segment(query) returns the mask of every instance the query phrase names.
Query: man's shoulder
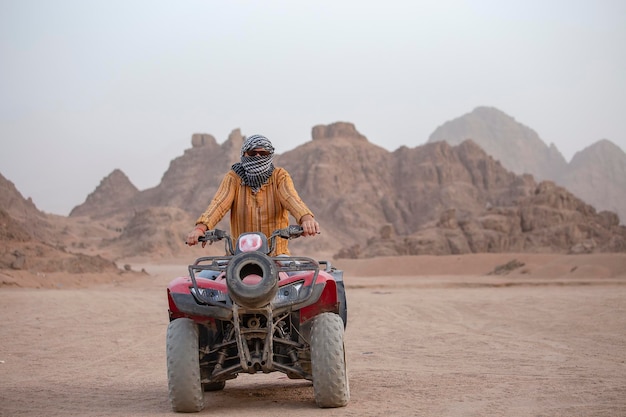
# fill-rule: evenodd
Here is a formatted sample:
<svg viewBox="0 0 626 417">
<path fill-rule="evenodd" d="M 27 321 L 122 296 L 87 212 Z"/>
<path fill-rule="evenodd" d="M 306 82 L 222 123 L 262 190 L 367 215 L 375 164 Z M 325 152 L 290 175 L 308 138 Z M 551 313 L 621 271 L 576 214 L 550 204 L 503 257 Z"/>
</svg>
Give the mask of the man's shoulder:
<svg viewBox="0 0 626 417">
<path fill-rule="evenodd" d="M 284 182 L 285 181 L 292 181 L 292 177 L 286 169 L 282 167 L 275 167 L 274 172 L 273 172 L 271 177 L 275 182 L 280 183 Z"/>
<path fill-rule="evenodd" d="M 289 176 L 289 174 L 287 170 L 285 168 L 281 167 L 274 167 L 274 169 L 272 173 L 272 176 L 276 178 L 287 176 Z"/>
<path fill-rule="evenodd" d="M 228 182 L 229 186 L 234 186 L 242 183 L 241 177 L 232 169 L 230 170 L 224 174 L 222 182 L 227 184 Z"/>
</svg>

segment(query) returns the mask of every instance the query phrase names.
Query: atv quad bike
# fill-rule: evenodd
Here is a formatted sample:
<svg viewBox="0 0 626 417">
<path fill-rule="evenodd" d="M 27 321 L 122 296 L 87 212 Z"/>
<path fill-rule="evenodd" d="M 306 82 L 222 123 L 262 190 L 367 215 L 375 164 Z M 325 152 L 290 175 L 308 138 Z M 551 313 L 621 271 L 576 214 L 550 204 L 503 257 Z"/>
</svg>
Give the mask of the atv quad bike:
<svg viewBox="0 0 626 417">
<path fill-rule="evenodd" d="M 312 380 L 316 403 L 320 407 L 344 407 L 350 398 L 343 337 L 347 319 L 347 312 L 343 272 L 334 268 L 328 261 L 316 261 L 307 257 L 285 256 L 270 257 L 277 238 L 290 239 L 301 236 L 304 230 L 299 226 L 289 226 L 275 231 L 268 239 L 263 233 L 247 233 L 240 236 L 233 248 L 233 241 L 227 233 L 218 229 L 207 231 L 200 241 L 212 243 L 224 239 L 227 255 L 201 257 L 188 267 L 189 276 L 174 279 L 167 288 L 170 322 L 167 329 L 166 348 L 169 397 L 173 410 L 179 412 L 197 412 L 204 408 L 204 392 L 224 389 L 226 381 L 237 377 L 239 373 L 282 372 L 292 379 Z"/>
</svg>

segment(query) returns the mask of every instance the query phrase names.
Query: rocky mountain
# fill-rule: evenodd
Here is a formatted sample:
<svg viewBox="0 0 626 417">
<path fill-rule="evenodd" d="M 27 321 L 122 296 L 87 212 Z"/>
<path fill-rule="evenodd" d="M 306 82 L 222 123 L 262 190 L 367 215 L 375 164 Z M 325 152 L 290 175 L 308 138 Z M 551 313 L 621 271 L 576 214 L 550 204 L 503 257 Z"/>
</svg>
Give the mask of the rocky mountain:
<svg viewBox="0 0 626 417">
<path fill-rule="evenodd" d="M 0 174 L 0 210 L 4 211 L 13 224 L 4 223 L 3 227 L 18 228 L 28 235 L 38 235 L 42 239 L 48 239 L 51 237 L 48 231 L 51 225 L 46 215 L 36 207 L 31 198 L 25 199 L 17 189 L 13 183 Z"/>
<path fill-rule="evenodd" d="M 194 221 L 190 215 L 182 210 L 174 207 L 155 207 L 135 212 L 131 219 L 127 222 L 120 233 L 112 238 L 103 240 L 100 247 L 109 251 L 114 258 L 127 257 L 129 253 L 133 256 L 143 256 L 153 258 L 164 258 L 173 257 L 190 249 L 184 244 L 186 235 Z"/>
<path fill-rule="evenodd" d="M 377 235 L 370 238 L 365 243 L 342 249 L 337 255 L 338 258 L 365 258 L 384 255 L 445 255 L 492 252 L 527 252 L 546 253 L 557 252 L 566 253 L 621 252 L 626 251 L 626 228 L 620 226 L 617 214 L 607 211 L 596 213 L 595 209 L 553 182 L 544 181 L 537 186 L 533 193 L 511 205 L 489 205 L 477 215 L 469 215 L 452 208 L 442 213 L 439 219 L 428 224 L 409 236 L 397 236 L 391 227 L 383 226 Z"/>
<path fill-rule="evenodd" d="M 541 139 L 534 130 L 518 122 L 512 117 L 492 107 L 478 107 L 471 112 L 441 125 L 430 136 L 427 143 L 445 141 L 453 145 L 459 144 L 468 139 L 472 139 L 490 155 L 501 162 L 503 166 L 517 174 L 531 173 L 537 180 L 549 179 L 553 180 L 566 168 L 567 162 L 554 144 L 547 146 Z"/>
<path fill-rule="evenodd" d="M 95 218 L 104 217 L 119 210 L 125 210 L 125 207 L 120 207 L 118 201 L 131 201 L 140 192 L 120 169 L 116 169 L 110 174 L 104 178 L 92 193 L 88 195 L 86 201 L 82 204 L 76 207 L 70 212 L 70 216 L 74 216 L 89 215 Z"/>
<path fill-rule="evenodd" d="M 594 144 L 576 153 L 565 171 L 559 176 L 557 181 L 582 199 L 593 204 L 596 208 L 613 211 L 619 215 L 622 222 L 626 221 L 626 153 L 613 143 L 607 140 L 600 140 Z"/>
<path fill-rule="evenodd" d="M 0 209 L 4 210 L 19 226 L 29 233 L 33 233 L 39 229 L 45 228 L 48 224 L 45 214 L 37 209 L 31 198 L 25 199 L 17 189 L 13 183 L 0 174 Z"/>
<path fill-rule="evenodd" d="M 37 273 L 51 273 L 61 271 L 71 273 L 102 272 L 117 273 L 117 267 L 112 261 L 105 259 L 100 256 L 92 256 L 82 253 L 73 253 L 68 251 L 64 245 L 60 243 L 63 239 L 63 234 L 71 230 L 63 227 L 63 221 L 55 216 L 50 216 L 38 210 L 30 199 L 25 199 L 15 187 L 13 183 L 0 174 L 0 279 L 0 287 L 5 281 L 6 274 L 1 270 L 18 271 L 28 270 Z M 16 282 L 11 278 L 10 283 Z"/>
<path fill-rule="evenodd" d="M 392 153 L 369 142 L 351 123 L 339 122 L 312 127 L 312 140 L 276 157 L 276 165 L 285 167 L 289 171 L 302 198 L 313 210 L 323 227 L 322 235 L 313 239 L 299 239 L 291 246 L 297 250 L 334 253 L 344 250 L 344 256 L 354 256 L 347 248 L 367 247 L 369 238 L 377 238 L 382 226 L 385 236 L 409 239 L 413 247 L 433 247 L 432 242 L 418 237 L 434 228 L 448 237 L 451 224 L 463 225 L 453 243 L 440 244 L 438 249 L 427 249 L 429 253 L 462 253 L 480 251 L 530 250 L 534 247 L 564 252 L 594 237 L 593 250 L 622 250 L 619 243 L 611 244 L 606 242 L 613 233 L 621 237 L 624 231 L 599 215 L 581 202 L 567 207 L 550 207 L 558 213 L 548 217 L 552 223 L 531 227 L 519 226 L 521 237 L 513 243 L 505 237 L 487 239 L 486 225 L 494 224 L 506 235 L 506 224 L 532 223 L 528 213 L 541 212 L 536 206 L 545 206 L 537 195 L 551 201 L 576 200 L 567 190 L 536 183 L 532 176 L 514 174 L 489 155 L 473 141 L 467 140 L 454 147 L 446 142 L 433 142 L 414 148 L 402 147 Z M 243 136 L 236 129 L 221 146 L 211 135 L 193 135 L 191 148 L 172 161 L 160 184 L 154 188 L 121 198 L 120 193 L 106 198 L 117 198 L 116 208 L 109 214 L 124 217 L 126 225 L 115 242 L 130 249 L 136 246 L 138 234 L 129 234 L 126 230 L 144 228 L 153 234 L 180 239 L 180 230 L 172 231 L 172 224 L 177 223 L 186 232 L 196 218 L 206 207 L 224 174 L 238 158 Z M 545 242 L 537 237 L 541 232 L 550 235 L 549 227 L 577 228 L 558 243 Z M 85 202 L 72 212 L 90 216 L 103 216 L 102 211 L 94 210 L 90 215 Z M 571 219 L 564 225 L 556 221 L 561 217 Z M 175 244 L 166 251 L 173 254 L 178 249 Z M 601 224 L 600 230 L 584 224 Z M 535 246 L 518 242 L 541 242 Z"/>
<path fill-rule="evenodd" d="M 432 133 L 428 142 L 446 141 L 451 144 L 458 144 L 468 139 L 472 139 L 490 155 L 501 162 L 504 167 L 518 174 L 530 173 L 538 180 L 550 180 L 566 188 L 599 210 L 608 210 L 616 212 L 623 223 L 626 219 L 626 188 L 625 184 L 626 154 L 618 147 L 608 140 L 602 140 L 576 154 L 568 164 L 553 143 L 549 147 L 534 131 L 497 109 L 489 107 L 478 107 L 471 112 L 453 120 L 446 122 Z"/>
<path fill-rule="evenodd" d="M 490 156 L 478 142 L 483 137 L 506 143 L 513 137 L 511 148 L 529 143 L 536 149 L 514 152 L 518 163 L 524 162 L 520 155 L 527 155 L 546 170 L 559 165 L 562 158 L 555 148 L 542 145 L 535 133 L 497 110 L 481 108 L 473 113 L 466 124 L 448 131 L 464 137 L 463 126 L 470 126 L 478 139 L 460 141 L 454 145 L 446 141 L 432 141 L 417 147 L 402 147 L 392 152 L 373 144 L 349 122 L 313 126 L 309 141 L 275 158 L 275 164 L 289 171 L 302 198 L 309 205 L 322 225 L 322 234 L 315 238 L 296 239 L 290 246 L 295 254 L 314 254 L 318 257 L 367 257 L 384 255 L 532 251 L 570 253 L 613 251 L 626 251 L 626 230 L 614 212 L 598 210 L 580 195 L 597 195 L 598 188 L 605 190 L 602 198 L 609 206 L 622 207 L 625 175 L 624 153 L 608 141 L 602 141 L 578 153 L 560 177 L 561 181 L 571 183 L 577 194 L 553 181 L 536 181 L 533 175 L 516 173 L 504 165 L 503 158 Z M 194 254 L 184 243 L 184 237 L 212 197 L 225 173 L 238 158 L 244 135 L 236 128 L 221 145 L 211 134 L 193 134 L 191 147 L 172 160 L 159 185 L 146 190 L 138 190 L 121 170 L 113 170 L 68 217 L 48 215 L 39 211 L 30 199 L 24 199 L 11 182 L 0 176 L 0 269 L 59 270 L 78 272 L 116 268 L 112 261 L 137 256 L 163 258 Z M 486 124 L 475 119 L 481 117 L 493 124 L 488 134 L 480 134 Z M 228 218 L 217 227 L 228 230 Z M 205 250 L 222 252 L 223 248 L 212 248 Z"/>
<path fill-rule="evenodd" d="M 101 218 L 116 216 L 128 222 L 135 214 L 141 211 L 158 207 L 177 207 L 197 217 L 205 209 L 216 190 L 224 174 L 238 158 L 243 138 L 238 128 L 231 132 L 228 138 L 223 144 L 219 145 L 214 137 L 208 134 L 192 134 L 192 147 L 185 150 L 183 155 L 173 159 L 158 186 L 139 192 L 121 171 L 116 170 L 106 177 L 84 203 L 74 207 L 70 214 L 71 217 L 88 216 L 94 218 Z"/>
<path fill-rule="evenodd" d="M 239 129 L 234 129 L 226 140 L 220 146 L 212 135 L 204 134 L 193 134 L 192 139 L 192 148 L 185 150 L 183 155 L 172 160 L 159 185 L 142 193 L 136 201 L 137 208 L 145 208 L 163 206 L 178 207 L 196 216 L 205 209 L 216 190 L 224 174 L 239 157 L 240 148 L 243 142 L 243 137 Z"/>
<path fill-rule="evenodd" d="M 320 218 L 328 222 L 333 229 L 350 231 L 358 236 L 366 236 L 384 224 L 390 223 L 397 232 L 403 234 L 412 233 L 450 207 L 458 207 L 470 213 L 480 210 L 489 202 L 512 201 L 530 192 L 531 184 L 526 184 L 527 179 L 507 171 L 471 141 L 454 148 L 446 143 L 429 144 L 414 148 L 403 147 L 391 153 L 354 135 L 334 136 L 331 130 L 329 136 L 320 137 L 281 156 L 280 163 L 291 173 L 303 196 Z"/>
</svg>

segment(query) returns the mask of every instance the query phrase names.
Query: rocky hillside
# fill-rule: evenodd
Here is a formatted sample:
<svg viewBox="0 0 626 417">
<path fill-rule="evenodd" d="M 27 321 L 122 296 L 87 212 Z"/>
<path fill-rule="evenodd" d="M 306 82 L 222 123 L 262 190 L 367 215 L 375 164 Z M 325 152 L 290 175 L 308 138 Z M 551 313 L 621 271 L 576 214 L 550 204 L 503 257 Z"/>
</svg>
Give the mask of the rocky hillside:
<svg viewBox="0 0 626 417">
<path fill-rule="evenodd" d="M 189 248 L 184 244 L 186 235 L 190 228 L 193 221 L 189 214 L 180 209 L 172 207 L 155 207 L 136 212 L 126 224 L 119 235 L 103 241 L 100 246 L 103 250 L 108 250 L 114 258 L 133 256 L 143 256 L 155 259 L 173 257 L 185 251 L 189 252 Z"/>
<path fill-rule="evenodd" d="M 412 148 L 403 146 L 392 153 L 373 144 L 349 122 L 313 126 L 311 140 L 276 158 L 276 165 L 287 167 L 301 196 L 313 210 L 323 227 L 320 237 L 297 239 L 290 244 L 293 253 L 320 256 L 356 257 L 404 254 L 449 254 L 479 252 L 535 251 L 569 253 L 609 251 L 625 251 L 624 236 L 626 228 L 619 226 L 615 213 L 597 211 L 564 188 L 549 182 L 537 183 L 532 175 L 518 175 L 490 156 L 472 139 L 454 145 L 440 141 Z M 192 257 L 199 254 L 184 245 L 184 237 L 197 217 L 206 207 L 224 174 L 239 157 L 239 150 L 244 137 L 237 128 L 221 145 L 212 135 L 193 134 L 190 148 L 173 160 L 158 186 L 140 192 L 122 171 L 114 169 L 67 218 L 42 214 L 31 201 L 24 199 L 10 182 L 2 177 L 0 183 L 1 235 L 0 269 L 9 270 L 24 268 L 35 271 L 64 270 L 74 272 L 116 268 L 112 261 L 136 256 L 164 258 L 188 254 Z M 612 160 L 598 159 L 591 165 L 611 166 Z M 571 164 L 584 171 L 586 164 L 576 158 Z M 227 218 L 219 226 L 228 230 Z M 599 159 L 607 150 L 598 149 Z M 206 248 L 220 253 L 221 248 Z"/>
<path fill-rule="evenodd" d="M 468 139 L 472 139 L 490 155 L 501 162 L 503 166 L 517 174 L 531 173 L 537 180 L 552 179 L 557 178 L 567 166 L 567 162 L 554 144 L 547 146 L 534 130 L 518 122 L 512 117 L 492 107 L 478 107 L 471 112 L 441 125 L 429 136 L 428 143 L 445 141 L 453 145 L 459 144 Z"/>
<path fill-rule="evenodd" d="M 453 208 L 442 213 L 439 219 L 428 224 L 409 236 L 398 236 L 390 226 L 383 226 L 376 235 L 371 236 L 365 243 L 342 249 L 335 257 L 342 258 L 367 258 L 384 255 L 443 255 L 477 253 L 523 252 L 549 253 L 556 252 L 576 254 L 598 252 L 626 252 L 626 228 L 619 225 L 617 214 L 607 211 L 596 213 L 595 209 L 564 189 L 547 180 L 538 185 L 532 194 L 511 205 L 489 205 L 481 212 L 473 216 Z"/>
<path fill-rule="evenodd" d="M 593 145 L 577 153 L 569 164 L 565 160 L 553 143 L 549 147 L 535 132 L 499 110 L 487 107 L 479 107 L 469 113 L 445 123 L 432 133 L 428 142 L 445 141 L 454 145 L 471 138 L 490 155 L 501 162 L 504 167 L 518 174 L 530 173 L 538 180 L 550 180 L 566 188 L 599 210 L 608 210 L 616 212 L 623 223 L 626 219 L 626 154 L 618 147 L 608 140 L 600 140 Z"/>
<path fill-rule="evenodd" d="M 139 212 L 159 207 L 174 207 L 179 208 L 197 217 L 206 207 L 216 190 L 224 174 L 239 157 L 239 152 L 244 139 L 238 128 L 232 132 L 221 146 L 211 134 L 192 134 L 192 147 L 184 151 L 183 155 L 173 159 L 158 186 L 140 192 L 120 170 L 114 170 L 110 175 L 103 179 L 95 191 L 88 196 L 86 201 L 72 210 L 69 217 L 86 216 L 92 218 L 105 218 L 113 216 L 128 222 Z"/>
<path fill-rule="evenodd" d="M 0 207 L 5 213 L 5 215 L 11 218 L 14 225 L 4 225 L 7 227 L 18 227 L 26 233 L 30 235 L 39 234 L 42 238 L 46 239 L 50 238 L 48 231 L 50 224 L 45 214 L 39 210 L 37 208 L 31 199 L 25 199 L 17 189 L 13 183 L 0 174 Z M 44 233 L 42 237 L 40 233 Z"/>
<path fill-rule="evenodd" d="M 25 200 L 13 184 L 0 174 L 0 286 L 9 281 L 13 285 L 19 285 L 19 280 L 10 278 L 12 271 L 29 271 L 36 274 L 43 274 L 59 272 L 78 274 L 93 272 L 101 272 L 118 273 L 118 268 L 113 262 L 98 255 L 94 256 L 68 250 L 63 242 L 71 228 L 64 227 L 63 219 L 40 212 L 30 199 Z M 79 226 L 81 230 L 91 230 L 88 226 Z"/>
<path fill-rule="evenodd" d="M 140 194 L 134 204 L 140 209 L 163 206 L 177 207 L 184 210 L 197 217 L 206 207 L 216 190 L 224 174 L 239 157 L 240 148 L 243 142 L 243 137 L 239 129 L 234 129 L 225 142 L 220 145 L 212 135 L 204 134 L 196 134 L 192 136 L 192 147 L 184 151 L 183 155 L 172 160 L 159 185 Z"/>
<path fill-rule="evenodd" d="M 343 230 L 356 236 L 366 236 L 384 224 L 390 223 L 395 231 L 401 234 L 412 233 L 450 207 L 458 207 L 469 213 L 477 212 L 489 203 L 514 200 L 528 194 L 534 184 L 530 178 L 520 177 L 506 170 L 471 141 L 455 147 L 445 143 L 429 144 L 414 148 L 401 148 L 391 153 L 356 136 L 335 136 L 330 129 L 329 136 L 319 137 L 281 157 L 279 162 L 291 172 L 303 195 L 320 218 L 334 230 Z"/>
<path fill-rule="evenodd" d="M 538 185 L 532 176 L 515 174 L 489 155 L 473 141 L 467 140 L 454 147 L 446 142 L 433 142 L 414 148 L 402 147 L 392 153 L 371 143 L 351 123 L 340 122 L 329 125 L 319 125 L 312 128 L 312 140 L 278 157 L 275 164 L 285 167 L 291 174 L 303 200 L 311 207 L 322 225 L 323 234 L 313 239 L 298 239 L 291 246 L 297 254 L 306 251 L 334 253 L 344 250 L 343 255 L 352 256 L 351 247 L 367 247 L 366 239 L 378 235 L 382 226 L 386 235 L 412 240 L 414 247 L 424 246 L 427 253 L 463 253 L 471 251 L 549 250 L 567 252 L 593 238 L 593 250 L 622 250 L 620 244 L 606 243 L 612 234 L 620 235 L 624 231 L 609 221 L 599 221 L 593 207 L 582 210 L 567 208 L 581 214 L 573 217 L 566 212 L 547 217 L 549 221 L 531 229 L 536 233 L 552 234 L 551 227 L 562 227 L 557 221 L 560 217 L 574 219 L 566 225 L 587 232 L 571 233 L 558 244 L 546 243 L 536 245 L 505 242 L 502 237 L 495 241 L 485 238 L 484 224 L 501 223 L 522 224 L 522 214 L 513 217 L 525 204 L 524 218 L 536 210 L 538 194 L 549 200 L 576 199 L 561 188 Z M 175 223 L 186 232 L 207 205 L 224 174 L 238 158 L 243 136 L 236 129 L 221 146 L 211 135 L 193 135 L 191 148 L 173 161 L 157 187 L 124 197 L 118 193 L 114 195 L 100 184 L 98 200 L 117 199 L 115 207 L 98 206 L 88 211 L 86 202 L 71 213 L 84 213 L 79 217 L 102 218 L 107 214 L 125 221 L 122 233 L 106 244 L 134 249 L 138 235 L 128 233 L 140 225 L 156 236 L 180 239 L 182 231 L 171 229 Z M 462 232 L 466 242 L 446 243 L 448 247 L 456 245 L 458 249 L 447 249 L 441 243 L 435 251 L 432 242 L 418 237 L 434 228 L 445 235 L 451 235 L 441 218 L 450 217 L 450 222 L 463 225 Z M 166 249 L 151 247 L 151 251 L 172 253 L 182 249 L 176 244 Z M 601 225 L 601 232 L 585 225 L 591 223 Z M 494 213 L 512 218 L 494 220 Z"/>
<path fill-rule="evenodd" d="M 607 140 L 601 140 L 575 154 L 565 171 L 560 176 L 557 181 L 582 199 L 593 204 L 597 208 L 617 212 L 623 225 L 626 220 L 626 153 L 613 143 Z"/>
<path fill-rule="evenodd" d="M 86 201 L 81 205 L 76 207 L 70 212 L 70 216 L 75 216 L 88 215 L 96 218 L 101 217 L 105 217 L 120 210 L 125 210 L 125 207 L 120 207 L 118 203 L 120 201 L 129 202 L 140 192 L 120 169 L 115 169 L 112 173 L 105 177 L 92 193 L 88 195 Z"/>
</svg>

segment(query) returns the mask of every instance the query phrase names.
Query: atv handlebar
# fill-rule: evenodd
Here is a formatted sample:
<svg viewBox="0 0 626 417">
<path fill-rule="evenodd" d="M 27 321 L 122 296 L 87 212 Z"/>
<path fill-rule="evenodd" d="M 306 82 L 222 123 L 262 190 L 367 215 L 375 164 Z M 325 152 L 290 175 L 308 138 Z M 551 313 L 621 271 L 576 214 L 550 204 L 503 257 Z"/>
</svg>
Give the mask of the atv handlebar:
<svg viewBox="0 0 626 417">
<path fill-rule="evenodd" d="M 279 237 L 285 239 L 290 239 L 298 237 L 302 235 L 304 231 L 302 227 L 298 225 L 289 225 L 288 227 L 281 229 L 275 230 L 269 237 L 270 240 L 274 237 Z M 199 237 L 198 240 L 200 242 L 215 242 L 221 240 L 225 238 L 230 238 L 230 235 L 225 231 L 218 229 L 214 229 L 212 230 L 207 230 L 204 235 Z"/>
<path fill-rule="evenodd" d="M 214 229 L 212 230 L 207 230 L 204 235 L 198 238 L 198 242 L 207 242 L 212 243 L 221 240 L 225 238 L 230 238 L 229 234 L 225 231 L 218 229 Z"/>
<path fill-rule="evenodd" d="M 218 229 L 213 229 L 211 230 L 207 230 L 204 235 L 203 235 L 198 238 L 198 242 L 207 242 L 210 244 L 221 240 L 226 239 L 225 245 L 228 252 L 234 255 L 234 249 L 231 236 L 226 231 Z M 268 240 L 270 244 L 270 253 L 274 247 L 274 242 L 277 237 L 285 239 L 291 239 L 299 237 L 304 233 L 304 229 L 298 225 L 290 225 L 284 228 L 275 230 L 269 237 Z"/>
<path fill-rule="evenodd" d="M 270 236 L 269 239 L 276 237 L 280 237 L 284 239 L 290 239 L 300 237 L 304 231 L 302 227 L 298 225 L 289 225 L 288 227 L 274 231 Z"/>
</svg>

